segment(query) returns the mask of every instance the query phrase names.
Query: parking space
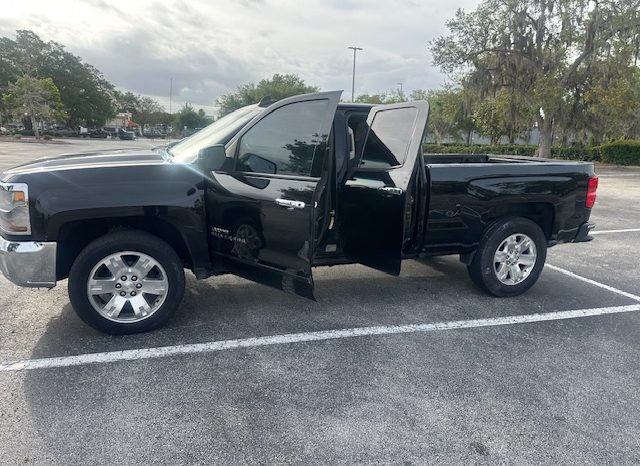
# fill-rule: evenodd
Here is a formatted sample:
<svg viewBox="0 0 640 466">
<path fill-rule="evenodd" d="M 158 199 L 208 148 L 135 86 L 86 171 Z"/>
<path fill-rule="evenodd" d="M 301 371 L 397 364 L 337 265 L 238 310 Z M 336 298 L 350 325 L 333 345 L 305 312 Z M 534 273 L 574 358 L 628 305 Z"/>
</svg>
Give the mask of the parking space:
<svg viewBox="0 0 640 466">
<path fill-rule="evenodd" d="M 120 337 L 104 336 L 85 326 L 73 313 L 66 294 L 66 282 L 49 291 L 19 289 L 0 277 L 0 463 L 79 464 L 91 461 L 99 464 L 180 463 L 383 463 L 404 464 L 481 462 L 552 463 L 636 463 L 640 461 L 640 358 L 640 267 L 635 257 L 640 231 L 605 233 L 611 230 L 640 229 L 640 209 L 629 199 L 640 198 L 640 171 L 603 167 L 597 207 L 592 217 L 602 232 L 592 243 L 559 246 L 549 250 L 548 266 L 537 285 L 525 295 L 514 299 L 492 299 L 473 287 L 463 265 L 454 257 L 407 261 L 399 279 L 353 264 L 316 270 L 317 303 L 288 295 L 227 275 L 197 282 L 190 277 L 180 314 L 166 327 L 148 334 Z M 0 142 L 0 169 L 15 163 L 14 157 L 32 158 L 42 146 L 42 153 L 68 152 L 45 144 Z M 88 148 L 117 141 L 86 142 Z"/>
</svg>

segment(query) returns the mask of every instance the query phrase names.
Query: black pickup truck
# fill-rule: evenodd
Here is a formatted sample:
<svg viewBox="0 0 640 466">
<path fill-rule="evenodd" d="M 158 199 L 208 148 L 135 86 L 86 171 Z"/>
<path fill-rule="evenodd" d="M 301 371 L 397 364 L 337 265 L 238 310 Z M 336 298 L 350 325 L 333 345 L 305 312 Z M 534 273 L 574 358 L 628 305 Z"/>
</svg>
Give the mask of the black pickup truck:
<svg viewBox="0 0 640 466">
<path fill-rule="evenodd" d="M 560 243 L 590 241 L 588 221 L 598 187 L 592 164 L 485 155 L 423 155 L 421 148 L 429 111 L 426 101 L 377 106 L 339 103 L 341 92 L 325 92 L 288 98 L 268 105 L 258 104 L 239 109 L 175 145 L 151 150 L 80 154 L 41 160 L 5 171 L 0 186 L 0 267 L 7 278 L 20 286 L 51 288 L 67 277 L 71 304 L 85 322 L 107 333 L 131 333 L 151 329 L 165 322 L 180 305 L 185 286 L 184 269 L 190 269 L 198 279 L 229 273 L 312 299 L 314 295 L 312 267 L 358 262 L 397 276 L 404 258 L 458 254 L 476 285 L 495 296 L 516 296 L 534 285 L 545 263 L 547 247 Z"/>
</svg>

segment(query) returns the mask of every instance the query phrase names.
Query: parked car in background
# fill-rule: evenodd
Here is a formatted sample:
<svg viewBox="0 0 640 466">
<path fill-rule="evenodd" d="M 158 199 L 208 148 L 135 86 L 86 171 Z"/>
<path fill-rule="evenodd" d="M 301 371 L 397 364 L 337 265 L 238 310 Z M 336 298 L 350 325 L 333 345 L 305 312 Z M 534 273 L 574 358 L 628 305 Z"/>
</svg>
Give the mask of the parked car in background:
<svg viewBox="0 0 640 466">
<path fill-rule="evenodd" d="M 162 138 L 166 137 L 166 132 L 165 134 L 162 130 L 155 128 L 148 128 L 150 129 L 145 129 L 143 133 L 144 137 L 151 138 Z"/>
<path fill-rule="evenodd" d="M 117 133 L 120 140 L 135 140 L 136 136 L 134 132 L 132 131 L 128 131 L 121 128 L 119 128 Z"/>
<path fill-rule="evenodd" d="M 106 126 L 102 128 L 111 138 L 115 138 L 117 137 L 118 129 L 115 127 Z"/>
<path fill-rule="evenodd" d="M 105 139 L 109 136 L 108 132 L 101 128 L 94 128 L 89 131 L 89 137 L 92 138 L 101 138 Z"/>
<path fill-rule="evenodd" d="M 78 132 L 72 128 L 59 126 L 54 126 L 50 131 L 53 136 L 56 137 L 74 137 L 78 136 Z"/>
<path fill-rule="evenodd" d="M 0 134 L 8 134 L 9 132 L 5 127 L 1 126 L 0 127 Z"/>
</svg>

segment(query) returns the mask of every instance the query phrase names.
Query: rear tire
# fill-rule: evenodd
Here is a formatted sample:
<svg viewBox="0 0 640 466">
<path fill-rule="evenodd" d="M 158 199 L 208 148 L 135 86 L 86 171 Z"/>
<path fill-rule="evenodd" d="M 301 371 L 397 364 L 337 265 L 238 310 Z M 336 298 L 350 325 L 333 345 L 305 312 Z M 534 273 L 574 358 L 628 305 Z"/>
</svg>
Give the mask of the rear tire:
<svg viewBox="0 0 640 466">
<path fill-rule="evenodd" d="M 166 322 L 176 311 L 184 295 L 185 279 L 181 260 L 169 245 L 153 235 L 138 231 L 119 231 L 101 237 L 92 242 L 82 250 L 72 265 L 69 276 L 68 292 L 73 309 L 83 321 L 97 330 L 114 335 L 144 332 L 158 327 Z"/>
<path fill-rule="evenodd" d="M 520 295 L 532 287 L 538 279 L 545 264 L 547 247 L 546 238 L 540 227 L 529 219 L 518 217 L 512 217 L 498 221 L 487 230 L 471 262 L 467 268 L 472 281 L 487 293 L 500 297 L 510 297 Z"/>
</svg>

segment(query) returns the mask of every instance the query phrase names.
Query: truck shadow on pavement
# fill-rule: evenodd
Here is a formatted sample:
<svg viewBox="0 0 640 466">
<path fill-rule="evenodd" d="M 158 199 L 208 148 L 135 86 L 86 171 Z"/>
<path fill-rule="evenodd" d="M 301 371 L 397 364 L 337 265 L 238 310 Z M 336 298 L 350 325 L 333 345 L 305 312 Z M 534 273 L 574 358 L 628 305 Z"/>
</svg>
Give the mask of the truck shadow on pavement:
<svg viewBox="0 0 640 466">
<path fill-rule="evenodd" d="M 393 325 L 459 318 L 474 318 L 473 313 L 464 310 L 480 300 L 493 300 L 472 286 L 460 264 L 410 261 L 400 277 L 394 277 L 360 266 L 340 266 L 316 269 L 316 302 L 311 301 L 232 276 L 221 276 L 198 282 L 188 275 L 184 299 L 175 316 L 163 327 L 147 333 L 122 336 L 105 335 L 81 322 L 68 302 L 48 323 L 46 329 L 31 354 L 31 358 L 44 358 L 94 352 L 109 351 L 279 334 L 376 325 Z"/>
<path fill-rule="evenodd" d="M 526 294 L 515 298 L 497 298 L 488 296 L 476 288 L 467 277 L 465 266 L 454 258 L 439 258 L 422 261 L 406 261 L 400 277 L 392 277 L 359 265 L 351 265 L 316 269 L 316 303 L 232 276 L 224 276 L 198 281 L 189 276 L 183 303 L 174 317 L 163 327 L 147 333 L 124 336 L 110 336 L 91 329 L 78 318 L 69 304 L 65 305 L 57 316 L 49 321 L 44 332 L 30 354 L 33 359 L 89 353 L 174 345 L 232 339 L 370 326 L 412 324 L 495 317 L 591 307 L 629 304 L 626 299 L 586 288 L 582 294 L 575 290 L 585 286 L 568 279 L 558 279 L 552 271 L 543 273 L 539 283 Z"/>
</svg>

